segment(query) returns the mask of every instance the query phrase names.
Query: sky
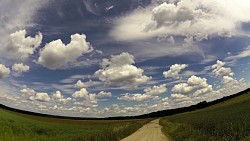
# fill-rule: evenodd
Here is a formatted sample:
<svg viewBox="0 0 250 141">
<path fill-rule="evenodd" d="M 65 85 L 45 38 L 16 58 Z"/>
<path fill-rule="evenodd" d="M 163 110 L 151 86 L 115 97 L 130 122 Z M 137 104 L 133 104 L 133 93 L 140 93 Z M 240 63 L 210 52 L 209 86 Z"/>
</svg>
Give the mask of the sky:
<svg viewBox="0 0 250 141">
<path fill-rule="evenodd" d="M 1 0 L 0 8 L 0 103 L 12 107 L 35 112 L 65 116 L 86 117 L 101 117 L 138 115 L 156 111 L 188 106 L 204 101 L 210 101 L 230 95 L 250 87 L 250 1 L 246 0 L 118 0 L 42 0 Z"/>
</svg>

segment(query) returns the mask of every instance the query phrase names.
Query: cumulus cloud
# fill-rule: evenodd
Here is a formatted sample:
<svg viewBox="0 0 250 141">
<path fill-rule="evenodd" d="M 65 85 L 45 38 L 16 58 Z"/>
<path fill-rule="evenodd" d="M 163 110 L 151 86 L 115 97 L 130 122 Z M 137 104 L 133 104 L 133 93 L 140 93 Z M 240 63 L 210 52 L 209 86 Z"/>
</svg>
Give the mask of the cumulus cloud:
<svg viewBox="0 0 250 141">
<path fill-rule="evenodd" d="M 239 83 L 237 82 L 239 81 L 233 78 L 234 72 L 232 72 L 231 68 L 227 68 L 223 66 L 226 64 L 226 63 L 219 60 L 217 60 L 217 63 L 212 66 L 213 70 L 213 74 L 218 77 L 222 79 L 222 83 L 225 85 L 230 85 Z"/>
<path fill-rule="evenodd" d="M 45 105 L 39 104 L 34 105 L 41 110 L 47 110 L 47 106 Z"/>
<path fill-rule="evenodd" d="M 10 69 L 5 66 L 6 65 L 0 64 L 0 79 L 2 79 L 6 77 L 10 74 Z"/>
<path fill-rule="evenodd" d="M 193 104 L 194 104 L 193 100 L 195 99 L 192 99 L 189 97 L 183 94 L 171 94 L 171 106 L 174 108 L 186 106 Z"/>
<path fill-rule="evenodd" d="M 142 101 L 149 100 L 152 96 L 151 95 L 143 94 L 133 94 L 125 93 L 127 94 L 124 94 L 120 97 L 118 97 L 118 100 L 133 101 Z"/>
<path fill-rule="evenodd" d="M 115 104 L 113 104 L 109 107 L 107 107 L 103 109 L 102 113 L 105 114 L 118 114 L 123 112 L 122 109 L 126 106 Z"/>
<path fill-rule="evenodd" d="M 41 92 L 37 92 L 34 90 L 30 88 L 29 88 L 25 85 L 23 85 L 21 90 L 20 91 L 22 95 L 23 96 L 32 101 L 48 102 L 50 102 L 51 99 L 49 95 L 48 94 L 48 93 Z"/>
<path fill-rule="evenodd" d="M 171 98 L 178 99 L 188 99 L 190 98 L 186 96 L 181 94 L 171 94 Z"/>
<path fill-rule="evenodd" d="M 100 91 L 102 92 L 100 92 L 95 96 L 98 98 L 111 97 L 112 97 L 112 93 L 110 92 Z"/>
<path fill-rule="evenodd" d="M 187 67 L 189 66 L 185 64 L 174 64 L 176 65 L 172 65 L 168 71 L 164 71 L 163 74 L 165 77 L 166 78 L 170 78 L 179 79 L 180 78 L 180 74 L 178 73 L 182 72 L 180 71 L 186 68 Z"/>
<path fill-rule="evenodd" d="M 80 89 L 81 90 L 74 92 L 76 93 L 73 93 L 72 97 L 77 100 L 78 99 L 79 100 L 80 99 L 84 99 L 85 101 L 83 102 L 86 102 L 90 104 L 92 103 L 93 104 L 97 104 L 97 100 L 98 102 L 96 95 L 97 94 L 89 94 L 89 93 L 86 88 L 84 88 Z M 78 104 L 79 106 L 79 103 Z"/>
<path fill-rule="evenodd" d="M 7 53 L 10 55 L 6 57 L 10 57 L 11 59 L 24 60 L 28 58 L 30 54 L 31 55 L 34 54 L 35 50 L 40 46 L 43 37 L 41 33 L 38 33 L 34 38 L 29 36 L 27 38 L 26 35 L 26 30 L 19 30 L 21 31 L 17 31 L 14 33 L 10 34 L 8 43 L 6 47 Z"/>
<path fill-rule="evenodd" d="M 229 76 L 223 76 L 223 82 L 224 84 L 235 83 L 238 81 L 233 78 Z"/>
<path fill-rule="evenodd" d="M 194 87 L 190 86 L 186 83 L 182 83 L 175 85 L 172 89 L 173 92 L 178 93 L 182 93 L 186 94 L 191 92 L 193 88 Z"/>
<path fill-rule="evenodd" d="M 227 87 L 233 85 L 238 85 L 239 81 L 237 79 L 233 78 L 234 72 L 232 72 L 231 68 L 228 68 L 224 67 L 225 63 L 226 62 L 224 62 L 217 60 L 217 63 L 212 66 L 214 75 L 220 78 L 221 78 L 221 80 L 224 85 L 224 87 Z"/>
<path fill-rule="evenodd" d="M 123 85 L 127 85 L 138 86 L 138 85 L 147 83 L 151 78 L 144 75 L 143 74 L 144 70 L 133 65 L 135 63 L 134 58 L 131 54 L 123 52 L 122 54 L 118 55 L 111 56 L 111 59 L 103 59 L 102 63 L 101 64 L 102 68 L 95 72 L 95 75 L 99 77 L 100 80 L 108 84 Z"/>
<path fill-rule="evenodd" d="M 30 100 L 35 100 L 43 102 L 49 102 L 50 100 L 50 98 L 47 93 L 37 93 L 33 96 L 29 97 Z"/>
<path fill-rule="evenodd" d="M 162 84 L 158 86 L 154 86 L 144 89 L 144 93 L 142 94 L 128 94 L 130 93 L 122 94 L 119 98 L 118 96 L 118 100 L 133 101 L 145 101 L 151 99 L 159 99 L 159 96 L 155 96 L 158 95 L 163 94 L 167 92 L 166 84 Z"/>
<path fill-rule="evenodd" d="M 76 101 L 75 103 L 74 101 L 74 105 L 76 105 L 90 108 L 94 108 L 98 106 L 98 105 L 97 101 L 86 101 L 80 102 Z"/>
<path fill-rule="evenodd" d="M 64 97 L 61 93 L 60 91 L 55 91 L 57 92 L 53 93 L 52 98 L 58 103 L 64 104 L 72 100 L 72 98 L 68 97 L 69 98 L 64 98 Z"/>
<path fill-rule="evenodd" d="M 205 78 L 198 77 L 193 75 L 194 76 L 192 76 L 188 79 L 187 83 L 182 83 L 175 85 L 172 89 L 173 92 L 179 94 L 189 95 L 192 94 L 194 96 L 199 96 L 203 94 L 203 95 L 212 91 L 213 91 L 212 85 L 210 85 L 207 83 L 207 79 Z"/>
<path fill-rule="evenodd" d="M 79 89 L 86 87 L 86 85 L 80 80 L 79 79 L 75 85 L 73 85 L 77 88 L 81 88 Z"/>
<path fill-rule="evenodd" d="M 20 1 L 12 0 L 8 0 L 10 1 L 3 0 L 5 1 L 1 1 L 0 9 L 0 34 L 1 38 L 0 39 L 0 43 L 2 46 L 0 49 L 0 58 L 5 58 L 13 60 L 22 58 L 25 59 L 25 55 L 22 57 L 23 54 L 17 54 L 18 52 L 13 51 L 11 52 L 7 50 L 6 45 L 8 45 L 9 42 L 10 44 L 10 34 L 15 32 L 15 31 L 23 29 L 28 28 L 34 25 L 33 21 L 36 16 L 35 16 L 41 7 L 45 6 L 49 1 L 50 0 L 39 1 L 41 0 L 18 0 Z"/>
<path fill-rule="evenodd" d="M 250 5 L 249 1 L 245 0 L 233 0 L 229 1 L 225 0 L 211 0 L 207 1 L 201 0 L 178 0 L 174 2 L 170 1 L 159 4 L 155 6 L 151 5 L 145 8 L 139 8 L 128 14 L 120 18 L 115 21 L 115 25 L 113 31 L 112 29 L 111 36 L 116 39 L 124 41 L 129 40 L 136 40 L 168 35 L 171 36 L 192 36 L 195 40 L 200 41 L 207 38 L 212 37 L 221 36 L 225 36 L 229 37 L 233 35 L 242 34 L 242 30 L 239 28 L 239 24 L 250 21 L 249 14 L 245 13 L 249 13 Z"/>
<path fill-rule="evenodd" d="M 22 64 L 24 63 L 20 63 L 18 64 L 14 64 L 12 67 L 12 71 L 15 77 L 16 76 L 17 77 L 21 75 L 22 73 L 27 72 L 30 70 L 30 67 L 26 65 Z"/>
<path fill-rule="evenodd" d="M 234 74 L 231 69 L 231 68 L 222 67 L 225 65 L 225 62 L 223 62 L 219 60 L 217 60 L 217 63 L 212 66 L 213 70 L 213 72 L 216 76 L 220 77 L 227 76 L 233 76 Z"/>
<path fill-rule="evenodd" d="M 209 101 L 213 100 L 236 93 L 249 87 L 249 83 L 248 85 L 244 80 L 244 79 L 237 80 L 231 76 L 235 75 L 234 74 L 230 68 L 228 68 L 224 67 L 226 63 L 218 60 L 211 68 L 214 69 L 210 71 L 212 71 L 214 75 L 221 79 L 221 83 L 224 85 L 220 87 L 217 87 L 217 90 L 213 90 L 212 85 L 207 84 L 207 80 L 208 79 L 195 76 L 194 75 L 189 78 L 186 83 L 180 83 L 173 86 L 172 90 L 173 94 L 171 94 L 171 106 L 176 108 L 179 107 L 186 106 L 200 102 L 205 100 Z"/>
<path fill-rule="evenodd" d="M 163 103 L 159 103 L 151 105 L 148 105 L 147 103 L 136 105 L 131 106 L 127 106 L 122 104 L 113 104 L 109 107 L 104 108 L 102 111 L 100 111 L 101 116 L 111 117 L 112 116 L 117 116 L 126 115 L 130 116 L 144 114 L 151 112 L 157 111 L 159 110 L 163 110 L 167 108 L 169 106 L 167 102 Z"/>
<path fill-rule="evenodd" d="M 167 92 L 167 88 L 166 87 L 167 85 L 166 84 L 162 84 L 162 85 L 150 87 L 151 88 L 147 88 L 144 90 L 145 94 L 150 95 L 157 95 L 162 94 Z"/>
<path fill-rule="evenodd" d="M 75 103 L 73 104 L 85 106 L 92 107 L 94 106 L 95 108 L 97 105 L 99 100 L 106 97 L 106 98 L 108 97 L 112 97 L 112 93 L 110 92 L 108 92 L 102 91 L 96 94 L 94 93 L 89 93 L 87 89 L 85 88 L 83 88 L 78 91 L 77 91 L 72 94 L 72 98 L 74 98 L 74 100 L 85 100 L 83 101 L 78 102 L 80 101 L 73 102 Z"/>
<path fill-rule="evenodd" d="M 217 92 L 221 97 L 224 96 L 225 96 L 229 95 L 234 94 L 241 91 L 246 89 L 249 88 L 249 83 L 245 83 L 247 82 L 243 79 L 237 80 L 231 77 L 225 76 L 224 76 L 222 80 L 222 82 L 224 85 L 223 87 L 217 90 Z"/>
<path fill-rule="evenodd" d="M 84 101 L 76 101 L 72 104 L 77 105 L 78 105 L 86 107 L 94 108 L 98 106 L 98 101 L 103 98 L 107 97 L 111 97 L 112 95 L 112 93 L 108 92 L 106 92 L 102 91 L 97 94 L 93 93 L 94 94 L 86 94 L 86 91 L 85 90 L 81 90 L 75 93 L 84 93 L 84 94 L 80 95 L 82 94 L 79 94 L 79 95 L 77 99 L 84 99 Z M 81 91 L 83 92 L 80 92 Z"/>
<path fill-rule="evenodd" d="M 89 112 L 91 109 L 88 107 L 77 106 L 73 106 L 73 107 L 66 109 L 69 111 L 73 111 L 77 113 L 85 113 L 85 114 Z"/>
<path fill-rule="evenodd" d="M 88 96 L 89 98 L 88 92 L 86 88 L 84 88 L 80 89 L 81 90 L 74 92 L 76 93 L 73 93 L 72 97 L 76 99 L 83 98 L 87 99 Z"/>
<path fill-rule="evenodd" d="M 66 45 L 59 39 L 51 42 L 45 45 L 45 47 L 40 51 L 40 55 L 38 59 L 37 63 L 49 69 L 55 70 L 56 69 L 60 69 L 66 67 L 72 63 L 77 62 L 77 59 L 87 53 L 91 52 L 93 49 L 90 44 L 90 43 L 86 41 L 86 35 L 82 34 L 73 34 L 75 35 L 71 35 L 71 41 L 70 43 Z"/>
<path fill-rule="evenodd" d="M 23 94 L 21 95 L 28 96 L 32 96 L 36 94 L 36 91 L 32 89 L 26 87 L 22 89 L 19 91 Z"/>
<path fill-rule="evenodd" d="M 62 99 L 64 97 L 62 96 L 60 91 L 56 91 L 52 96 L 53 98 L 58 99 Z"/>
</svg>

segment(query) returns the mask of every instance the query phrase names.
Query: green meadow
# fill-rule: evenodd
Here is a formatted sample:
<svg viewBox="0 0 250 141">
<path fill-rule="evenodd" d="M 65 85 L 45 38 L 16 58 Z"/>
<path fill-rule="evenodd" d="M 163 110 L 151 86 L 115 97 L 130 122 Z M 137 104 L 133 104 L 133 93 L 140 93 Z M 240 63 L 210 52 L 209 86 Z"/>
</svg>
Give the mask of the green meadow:
<svg viewBox="0 0 250 141">
<path fill-rule="evenodd" d="M 116 141 L 121 139 L 133 133 L 143 125 L 150 121 L 149 119 L 139 120 L 124 120 L 112 121 L 96 120 L 98 121 L 90 120 L 75 120 L 57 119 L 41 117 L 34 116 L 17 113 L 1 109 L 0 108 L 0 141 L 105 141 Z"/>
<path fill-rule="evenodd" d="M 237 97 L 215 105 L 202 109 L 194 111 L 166 117 L 160 119 L 160 123 L 163 127 L 163 132 L 167 134 L 172 140 L 177 141 L 250 141 L 250 92 L 249 92 Z"/>
</svg>

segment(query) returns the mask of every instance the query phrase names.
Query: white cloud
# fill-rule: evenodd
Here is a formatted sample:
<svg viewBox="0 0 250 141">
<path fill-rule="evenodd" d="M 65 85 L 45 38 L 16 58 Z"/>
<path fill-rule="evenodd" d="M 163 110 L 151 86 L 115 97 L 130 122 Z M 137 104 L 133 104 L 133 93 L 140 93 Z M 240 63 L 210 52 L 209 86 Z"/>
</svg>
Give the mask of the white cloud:
<svg viewBox="0 0 250 141">
<path fill-rule="evenodd" d="M 75 105 L 79 105 L 85 107 L 94 108 L 98 106 L 97 101 L 86 101 L 82 102 L 74 102 Z"/>
<path fill-rule="evenodd" d="M 207 79 L 205 78 L 198 77 L 193 75 L 194 76 L 192 76 L 188 79 L 187 83 L 182 83 L 175 85 L 172 89 L 173 92 L 176 93 L 188 95 L 192 94 L 194 96 L 198 96 L 203 95 L 212 91 L 213 91 L 212 85 L 210 85 L 207 83 Z"/>
<path fill-rule="evenodd" d="M 36 91 L 32 89 L 26 87 L 26 88 L 21 89 L 20 92 L 25 96 L 32 96 L 36 94 Z"/>
<path fill-rule="evenodd" d="M 110 92 L 100 91 L 102 92 L 100 92 L 95 96 L 98 98 L 111 97 L 112 97 L 112 93 Z"/>
<path fill-rule="evenodd" d="M 46 110 L 47 108 L 47 106 L 46 105 L 36 104 L 37 107 L 41 110 Z"/>
<path fill-rule="evenodd" d="M 217 63 L 212 66 L 214 75 L 222 79 L 223 80 L 221 80 L 224 85 L 224 87 L 226 87 L 230 85 L 238 85 L 239 81 L 235 79 L 232 77 L 234 74 L 234 72 L 232 72 L 231 68 L 227 68 L 223 66 L 226 64 L 226 63 L 219 60 L 217 60 Z"/>
<path fill-rule="evenodd" d="M 73 111 L 79 113 L 85 113 L 90 111 L 90 108 L 89 107 L 85 108 L 80 106 L 74 106 L 66 110 Z"/>
<path fill-rule="evenodd" d="M 2 79 L 6 77 L 10 74 L 10 69 L 5 66 L 2 64 L 0 64 L 0 79 Z"/>
<path fill-rule="evenodd" d="M 19 58 L 15 58 L 21 55 L 15 56 L 14 57 L 15 53 L 11 55 L 9 54 L 7 57 L 6 52 L 6 46 L 10 39 L 9 40 L 9 35 L 15 31 L 35 26 L 33 20 L 34 20 L 36 16 L 35 16 L 41 7 L 45 6 L 48 2 L 51 2 L 48 0 L 42 0 L 44 1 L 36 0 L 7 0 L 1 1 L 0 10 L 0 36 L 1 36 L 0 40 L 0 44 L 4 46 L 0 48 L 0 58 L 4 58 L 9 57 L 9 59 L 21 59 Z"/>
<path fill-rule="evenodd" d="M 225 84 L 234 83 L 238 83 L 236 82 L 238 81 L 233 78 L 229 76 L 223 76 L 223 83 Z"/>
<path fill-rule="evenodd" d="M 162 84 L 162 85 L 150 87 L 151 88 L 147 88 L 144 90 L 145 94 L 150 95 L 157 95 L 162 94 L 167 92 L 167 88 L 166 87 L 167 85 L 166 84 Z"/>
<path fill-rule="evenodd" d="M 81 90 L 74 92 L 76 93 L 73 93 L 72 97 L 76 99 L 83 98 L 87 99 L 88 96 L 89 98 L 88 92 L 86 88 L 84 88 L 80 89 Z"/>
<path fill-rule="evenodd" d="M 210 70 L 208 71 L 213 71 L 214 75 L 215 75 L 220 78 L 221 78 L 221 83 L 224 85 L 215 90 L 213 90 L 212 85 L 209 85 L 206 78 L 196 77 L 198 76 L 192 76 L 188 79 L 186 83 L 181 83 L 176 85 L 172 88 L 173 94 L 171 94 L 171 99 L 170 103 L 172 108 L 187 106 L 197 103 L 204 100 L 209 101 L 213 100 L 236 93 L 249 87 L 249 83 L 248 85 L 244 80 L 245 79 L 237 80 L 232 77 L 233 73 L 230 68 L 224 68 L 225 62 L 220 61 L 218 60 L 216 64 L 209 68 L 208 67 L 206 68 Z"/>
<path fill-rule="evenodd" d="M 124 94 L 120 97 L 118 97 L 118 100 L 133 101 L 144 101 L 149 99 L 153 97 L 151 95 L 143 94 L 131 94 L 125 93 L 127 94 Z"/>
<path fill-rule="evenodd" d="M 184 77 L 189 77 L 193 75 L 204 74 L 204 71 L 198 72 L 197 72 L 190 70 L 186 70 L 188 71 L 184 71 L 183 74 Z"/>
<path fill-rule="evenodd" d="M 40 46 L 43 37 L 41 33 L 38 33 L 34 38 L 29 36 L 27 38 L 26 35 L 26 30 L 19 30 L 21 31 L 17 31 L 14 33 L 10 34 L 9 41 L 6 47 L 6 48 L 8 55 L 9 59 L 24 60 L 28 58 L 30 54 L 31 55 L 34 54 L 35 50 Z"/>
<path fill-rule="evenodd" d="M 123 113 L 122 110 L 125 106 L 116 104 L 112 104 L 108 109 L 107 107 L 103 109 L 102 113 L 105 114 L 110 114 L 108 115 L 112 114 L 116 114 L 114 115 L 121 113 Z"/>
<path fill-rule="evenodd" d="M 227 76 L 233 76 L 234 74 L 230 68 L 223 67 L 225 64 L 226 63 L 219 60 L 216 61 L 218 62 L 211 67 L 214 69 L 213 72 L 215 75 L 220 77 Z"/>
<path fill-rule="evenodd" d="M 171 107 L 173 108 L 177 108 L 187 106 L 194 104 L 195 104 L 194 99 L 192 99 L 189 97 L 185 95 L 181 94 L 171 94 Z"/>
<path fill-rule="evenodd" d="M 162 99 L 163 102 L 168 102 L 169 100 L 169 98 L 167 97 L 163 98 Z"/>
<path fill-rule="evenodd" d="M 216 95 L 213 95 L 212 100 L 216 99 L 221 98 L 224 96 L 226 96 L 237 93 L 250 87 L 249 83 L 245 83 L 247 82 L 243 79 L 237 80 L 233 78 L 228 76 L 224 76 L 222 80 L 223 85 L 224 83 L 223 87 L 220 88 L 216 91 L 215 92 Z"/>
<path fill-rule="evenodd" d="M 87 86 L 80 80 L 78 80 L 76 84 L 74 86 L 77 88 L 83 88 Z"/>
<path fill-rule="evenodd" d="M 117 19 L 115 23 L 114 29 L 112 30 L 111 35 L 115 39 L 124 41 L 131 40 L 136 40 L 145 39 L 153 37 L 169 35 L 170 36 L 192 36 L 195 40 L 200 41 L 209 37 L 222 36 L 229 36 L 243 33 L 239 27 L 239 24 L 250 21 L 250 15 L 245 13 L 250 13 L 250 2 L 247 0 L 211 0 L 207 1 L 201 0 L 179 0 L 175 2 L 165 2 L 157 6 L 151 5 L 145 8 L 141 8 L 141 7 L 126 15 Z"/>
<path fill-rule="evenodd" d="M 134 58 L 135 60 L 134 56 L 126 52 L 124 52 L 118 55 L 113 55 L 112 54 L 111 59 L 103 59 L 103 61 L 101 65 L 102 65 L 102 68 L 111 67 L 121 67 L 125 65 L 130 65 L 135 63 Z"/>
<path fill-rule="evenodd" d="M 193 89 L 193 87 L 188 85 L 187 83 L 180 83 L 176 85 L 172 88 L 172 90 L 173 92 L 178 93 L 184 93 L 185 94 L 190 93 Z"/>
<path fill-rule="evenodd" d="M 14 76 L 16 76 L 17 77 L 21 75 L 22 73 L 27 72 L 30 70 L 30 67 L 26 65 L 25 65 L 22 63 L 18 64 L 14 64 L 12 67 L 12 69 Z"/>
<path fill-rule="evenodd" d="M 57 91 L 51 96 L 55 99 L 62 99 L 64 97 L 62 96 L 60 91 Z"/>
<path fill-rule="evenodd" d="M 70 101 L 73 99 L 69 97 L 68 98 L 64 98 L 64 95 L 63 97 L 60 91 L 56 91 L 52 96 L 53 99 L 54 97 L 54 100 L 58 103 L 65 104 Z"/>
<path fill-rule="evenodd" d="M 153 106 L 150 106 L 146 104 L 142 104 L 138 105 L 128 106 L 120 104 L 113 104 L 109 107 L 107 107 L 100 111 L 101 116 L 104 117 L 118 116 L 123 115 L 129 115 L 127 116 L 134 115 L 138 115 L 148 113 L 152 111 L 155 111 Z"/>
<path fill-rule="evenodd" d="M 49 102 L 50 100 L 50 98 L 47 93 L 37 93 L 33 96 L 29 97 L 30 100 L 35 100 L 43 102 Z"/>
<path fill-rule="evenodd" d="M 190 99 L 188 97 L 182 94 L 171 94 L 171 98 L 178 99 Z"/>
<path fill-rule="evenodd" d="M 98 105 L 98 101 L 103 98 L 107 97 L 111 97 L 113 93 L 107 92 L 102 91 L 97 94 L 93 93 L 89 94 L 89 93 L 86 88 L 83 88 L 78 91 L 77 91 L 72 94 L 72 99 L 73 97 L 75 102 L 72 104 L 76 105 L 80 105 L 86 107 L 97 107 Z"/>
<path fill-rule="evenodd" d="M 95 72 L 95 75 L 99 77 L 100 80 L 105 82 L 108 84 L 123 85 L 127 85 L 138 86 L 138 85 L 147 83 L 151 78 L 144 75 L 143 74 L 144 70 L 133 65 L 135 63 L 134 58 L 134 56 L 124 52 L 123 54 L 111 56 L 111 59 L 103 59 L 102 64 L 101 63 L 102 68 Z"/>
<path fill-rule="evenodd" d="M 163 74 L 165 77 L 166 78 L 170 78 L 179 79 L 180 78 L 180 74 L 178 73 L 182 72 L 180 71 L 186 68 L 187 67 L 189 66 L 185 64 L 174 64 L 176 65 L 172 65 L 168 71 L 164 71 Z"/>
<path fill-rule="evenodd" d="M 81 105 L 87 107 L 96 107 L 98 106 L 98 102 L 97 95 L 95 94 L 89 94 L 86 88 L 84 88 L 80 89 L 81 90 L 75 92 L 74 94 L 73 92 L 72 98 L 74 98 L 74 100 L 82 100 L 79 102 L 80 101 L 75 101 L 74 104 L 77 105 Z"/>
<path fill-rule="evenodd" d="M 117 40 L 123 40 L 121 41 L 131 40 L 148 38 L 152 36 L 151 34 L 145 34 L 145 32 L 143 31 L 145 27 L 145 21 L 146 23 L 151 20 L 150 19 L 151 17 L 150 18 L 151 11 L 147 9 L 139 9 L 134 11 L 128 15 L 125 16 L 117 19 L 115 20 L 115 24 L 114 28 L 111 32 L 110 35 Z"/>
<path fill-rule="evenodd" d="M 155 95 L 159 95 L 167 92 L 166 84 L 161 84 L 163 85 L 149 87 L 149 88 L 144 89 L 144 93 L 142 94 L 128 94 L 130 93 L 122 94 L 119 98 L 118 96 L 118 100 L 133 101 L 145 101 L 151 99 L 155 100 L 159 99 L 159 96 L 155 96 Z"/>
<path fill-rule="evenodd" d="M 37 63 L 49 69 L 60 69 L 66 67 L 67 67 L 72 63 L 76 62 L 79 57 L 84 56 L 82 55 L 91 52 L 93 49 L 90 44 L 90 43 L 86 41 L 86 35 L 82 34 L 83 35 L 77 34 L 73 34 L 75 35 L 71 35 L 71 41 L 70 43 L 66 45 L 59 39 L 51 42 L 45 45 L 45 47 L 40 51 L 40 55 L 38 59 Z"/>
<path fill-rule="evenodd" d="M 190 47 L 194 45 L 194 37 L 190 36 L 186 36 L 188 37 L 184 38 L 184 42 L 183 47 Z"/>
<path fill-rule="evenodd" d="M 195 90 L 193 94 L 195 96 L 203 95 L 213 91 L 212 85 L 210 85 L 207 83 L 207 79 L 206 78 L 202 78 L 195 76 L 191 76 L 188 80 L 188 84 L 193 87 L 193 90 Z"/>
<path fill-rule="evenodd" d="M 205 86 L 207 83 L 207 79 L 205 78 L 203 78 L 195 76 L 191 76 L 188 80 L 189 81 L 187 81 L 189 85 L 193 86 L 196 85 Z"/>
</svg>

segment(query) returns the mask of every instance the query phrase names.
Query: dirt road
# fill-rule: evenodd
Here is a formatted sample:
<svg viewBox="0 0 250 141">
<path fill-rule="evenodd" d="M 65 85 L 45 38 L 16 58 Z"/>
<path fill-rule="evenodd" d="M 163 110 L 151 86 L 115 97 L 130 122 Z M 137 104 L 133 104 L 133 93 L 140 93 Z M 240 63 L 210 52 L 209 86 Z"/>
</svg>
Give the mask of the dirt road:
<svg viewBox="0 0 250 141">
<path fill-rule="evenodd" d="M 154 120 L 149 123 L 145 125 L 141 128 L 131 135 L 121 140 L 122 141 L 168 141 L 168 140 L 164 134 L 163 134 L 161 130 L 161 126 L 159 124 L 159 119 L 155 120 Z"/>
</svg>

